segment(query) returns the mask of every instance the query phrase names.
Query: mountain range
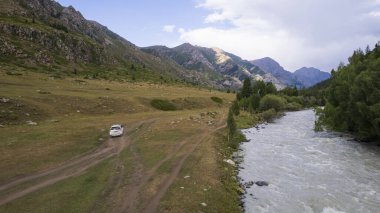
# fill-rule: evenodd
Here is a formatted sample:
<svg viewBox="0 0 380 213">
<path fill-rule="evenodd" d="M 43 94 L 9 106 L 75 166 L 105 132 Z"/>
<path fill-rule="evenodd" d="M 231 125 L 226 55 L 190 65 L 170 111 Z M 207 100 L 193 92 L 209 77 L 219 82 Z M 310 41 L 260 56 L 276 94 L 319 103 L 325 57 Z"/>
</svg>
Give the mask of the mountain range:
<svg viewBox="0 0 380 213">
<path fill-rule="evenodd" d="M 244 60 L 240 57 L 217 48 L 209 48 L 197 46 L 186 43 L 173 48 L 162 46 L 155 46 L 140 48 L 124 38 L 111 31 L 106 27 L 94 21 L 86 20 L 81 13 L 71 6 L 65 8 L 53 0 L 1 0 L 0 5 L 0 66 L 11 69 L 15 68 L 55 74 L 80 75 L 90 78 L 121 79 L 159 80 L 172 81 L 180 81 L 217 88 L 237 88 L 241 86 L 243 79 L 248 78 L 273 82 L 280 89 L 286 86 L 309 87 L 329 77 L 329 74 L 314 68 L 302 68 L 293 73 L 287 71 L 271 58 L 267 58 L 251 61 Z"/>
<path fill-rule="evenodd" d="M 304 67 L 297 70 L 293 72 L 290 72 L 286 70 L 277 62 L 273 59 L 269 57 L 264 58 L 251 61 L 251 63 L 259 67 L 266 72 L 270 73 L 276 78 L 280 81 L 280 84 L 294 86 L 301 88 L 306 87 L 310 87 L 322 81 L 326 80 L 331 77 L 330 73 L 324 72 L 312 67 L 308 68 Z"/>
</svg>

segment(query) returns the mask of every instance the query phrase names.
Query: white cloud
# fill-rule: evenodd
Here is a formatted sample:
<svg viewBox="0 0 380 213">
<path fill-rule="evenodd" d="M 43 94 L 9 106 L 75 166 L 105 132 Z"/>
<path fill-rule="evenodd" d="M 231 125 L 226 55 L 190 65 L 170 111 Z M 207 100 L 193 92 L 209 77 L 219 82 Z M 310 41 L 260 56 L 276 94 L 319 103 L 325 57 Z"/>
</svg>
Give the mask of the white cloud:
<svg viewBox="0 0 380 213">
<path fill-rule="evenodd" d="M 314 66 L 328 71 L 337 66 L 339 62 L 345 60 L 356 49 L 360 47 L 364 48 L 368 44 L 373 45 L 380 39 L 380 20 L 377 12 L 380 8 L 379 0 L 336 0 L 332 1 L 328 0 L 311 1 L 295 0 L 202 0 L 197 7 L 211 12 L 205 18 L 204 22 L 209 26 L 197 29 L 179 30 L 181 40 L 199 45 L 211 47 L 216 46 L 247 59 L 254 59 L 269 56 L 277 60 L 289 70 L 294 70 L 302 66 Z M 220 23 L 225 23 L 224 27 L 220 27 Z"/>
<path fill-rule="evenodd" d="M 165 33 L 166 32 L 170 33 L 174 31 L 176 27 L 175 25 L 165 25 L 165 27 L 164 25 L 162 29 Z"/>
<path fill-rule="evenodd" d="M 178 31 L 178 33 L 182 34 L 186 32 L 184 28 L 179 28 Z"/>
</svg>

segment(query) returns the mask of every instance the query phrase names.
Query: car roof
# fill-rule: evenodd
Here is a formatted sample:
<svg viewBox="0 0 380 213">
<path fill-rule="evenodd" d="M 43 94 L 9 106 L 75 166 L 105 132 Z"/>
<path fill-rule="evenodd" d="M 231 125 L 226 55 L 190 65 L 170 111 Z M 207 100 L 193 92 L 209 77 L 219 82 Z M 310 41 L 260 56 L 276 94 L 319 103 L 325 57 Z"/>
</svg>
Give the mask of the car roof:
<svg viewBox="0 0 380 213">
<path fill-rule="evenodd" d="M 111 128 L 114 127 L 121 127 L 123 125 L 119 124 L 114 124 L 116 125 L 112 125 Z"/>
</svg>

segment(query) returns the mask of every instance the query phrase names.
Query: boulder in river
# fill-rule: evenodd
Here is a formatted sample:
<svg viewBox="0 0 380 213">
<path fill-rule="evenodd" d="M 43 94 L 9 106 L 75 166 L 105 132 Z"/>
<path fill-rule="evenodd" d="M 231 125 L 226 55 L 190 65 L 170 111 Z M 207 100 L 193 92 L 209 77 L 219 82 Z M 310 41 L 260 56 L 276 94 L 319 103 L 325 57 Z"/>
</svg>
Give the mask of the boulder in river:
<svg viewBox="0 0 380 213">
<path fill-rule="evenodd" d="M 264 181 L 257 181 L 254 183 L 258 186 L 267 186 L 270 184 L 268 182 Z"/>
</svg>

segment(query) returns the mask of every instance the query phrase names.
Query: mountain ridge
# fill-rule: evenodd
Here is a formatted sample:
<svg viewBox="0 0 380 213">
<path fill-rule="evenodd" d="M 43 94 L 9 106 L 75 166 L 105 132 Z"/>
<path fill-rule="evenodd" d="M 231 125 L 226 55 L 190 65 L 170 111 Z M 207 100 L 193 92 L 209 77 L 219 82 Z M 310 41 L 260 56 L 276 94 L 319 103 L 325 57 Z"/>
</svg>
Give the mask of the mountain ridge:
<svg viewBox="0 0 380 213">
<path fill-rule="evenodd" d="M 283 83 L 289 85 L 295 86 L 299 88 L 310 87 L 318 83 L 327 79 L 331 76 L 329 73 L 325 72 L 313 67 L 308 67 L 310 68 L 303 67 L 293 72 L 288 71 L 283 68 L 278 62 L 273 59 L 269 57 L 265 57 L 263 58 L 250 61 L 251 63 L 272 74 Z"/>
<path fill-rule="evenodd" d="M 146 52 L 152 54 L 158 57 L 169 59 L 182 66 L 187 69 L 201 71 L 205 72 L 218 78 L 224 82 L 218 82 L 226 87 L 234 87 L 241 86 L 244 79 L 247 78 L 258 80 L 270 81 L 280 88 L 286 87 L 284 86 L 275 77 L 259 68 L 258 66 L 252 64 L 248 61 L 241 58 L 240 57 L 216 47 L 210 48 L 193 45 L 188 43 L 185 43 L 172 48 L 160 45 L 140 48 Z"/>
<path fill-rule="evenodd" d="M 65 7 L 53 0 L 3 0 L 0 4 L 0 52 L 4 55 L 0 59 L 0 65 L 17 67 L 29 70 L 59 74 L 75 75 L 79 74 L 89 78 L 122 79 L 136 79 L 147 80 L 152 79 L 170 81 L 181 81 L 217 88 L 239 88 L 245 78 L 268 81 L 273 82 L 278 89 L 294 85 L 297 80 L 290 78 L 288 74 L 284 77 L 276 72 L 263 69 L 251 62 L 218 48 L 211 48 L 198 46 L 187 43 L 171 48 L 161 45 L 141 48 L 95 21 L 86 20 L 81 13 L 71 6 Z"/>
</svg>

